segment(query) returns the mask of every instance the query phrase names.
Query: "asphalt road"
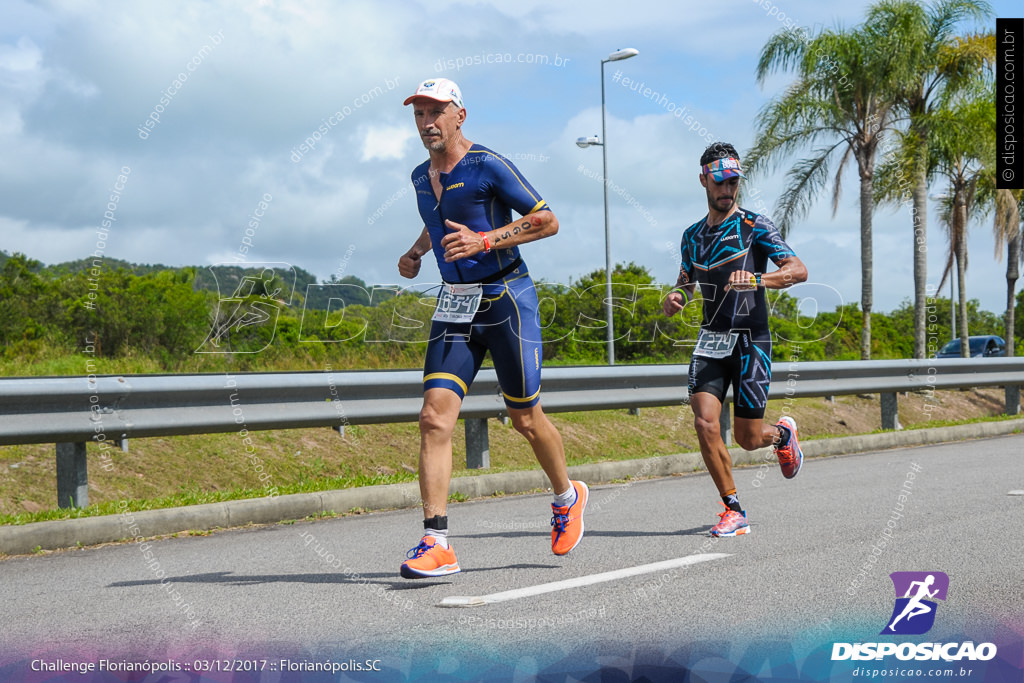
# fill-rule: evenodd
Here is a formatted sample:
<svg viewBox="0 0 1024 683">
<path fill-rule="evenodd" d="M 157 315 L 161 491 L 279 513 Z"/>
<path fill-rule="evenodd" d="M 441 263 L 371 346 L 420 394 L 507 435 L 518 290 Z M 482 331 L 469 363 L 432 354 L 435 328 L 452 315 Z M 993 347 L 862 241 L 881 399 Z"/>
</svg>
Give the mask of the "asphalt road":
<svg viewBox="0 0 1024 683">
<path fill-rule="evenodd" d="M 420 512 L 407 510 L 76 550 L 0 561 L 1 679 L 32 658 L 166 660 L 196 666 L 240 667 L 210 662 L 241 658 L 269 660 L 252 680 L 276 680 L 296 662 L 346 662 L 382 671 L 338 674 L 356 679 L 467 680 L 500 672 L 508 676 L 606 666 L 634 677 L 644 666 L 663 671 L 682 666 L 714 673 L 744 669 L 805 675 L 812 667 L 826 667 L 832 642 L 876 641 L 894 606 L 894 587 L 887 574 L 896 571 L 941 571 L 950 577 L 949 595 L 939 608 L 929 640 L 996 640 L 1019 653 L 1024 642 L 1024 496 L 1007 494 L 1024 488 L 1024 435 L 809 461 L 795 480 L 784 480 L 776 466 L 736 470 L 736 480 L 753 529 L 748 536 L 715 540 L 706 535 L 721 507 L 709 476 L 694 475 L 593 488 L 582 543 L 566 558 L 550 553 L 549 496 L 518 496 L 461 503 L 449 508 L 452 538 L 463 572 L 440 580 L 407 581 L 398 576 L 398 567 L 421 534 Z M 681 558 L 701 560 L 689 565 L 470 608 L 441 608 L 444 598 L 487 595 Z"/>
</svg>

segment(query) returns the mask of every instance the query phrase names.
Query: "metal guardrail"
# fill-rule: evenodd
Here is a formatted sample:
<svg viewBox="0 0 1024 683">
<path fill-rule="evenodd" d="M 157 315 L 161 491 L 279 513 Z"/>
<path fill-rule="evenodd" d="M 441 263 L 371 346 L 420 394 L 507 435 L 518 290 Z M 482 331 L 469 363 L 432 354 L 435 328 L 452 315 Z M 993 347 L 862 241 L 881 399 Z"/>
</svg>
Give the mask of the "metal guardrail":
<svg viewBox="0 0 1024 683">
<path fill-rule="evenodd" d="M 422 399 L 422 372 L 413 370 L 373 371 L 62 377 L 0 379 L 0 444 L 57 443 L 58 504 L 78 506 L 87 504 L 86 442 L 117 442 L 125 449 L 129 438 L 327 426 L 341 430 L 347 425 L 417 421 Z M 882 428 L 898 429 L 898 392 L 1005 385 L 1008 413 L 1016 414 L 1019 407 L 1019 385 L 1024 384 L 1024 358 L 805 362 L 775 361 L 769 398 L 828 396 L 848 394 L 881 394 Z M 543 405 L 546 413 L 679 405 L 688 401 L 686 365 L 548 367 L 543 374 Z M 493 368 L 481 370 L 464 402 L 461 417 L 466 419 L 467 467 L 489 467 L 486 419 L 507 416 Z M 724 410 L 723 426 L 728 442 L 729 410 Z"/>
</svg>

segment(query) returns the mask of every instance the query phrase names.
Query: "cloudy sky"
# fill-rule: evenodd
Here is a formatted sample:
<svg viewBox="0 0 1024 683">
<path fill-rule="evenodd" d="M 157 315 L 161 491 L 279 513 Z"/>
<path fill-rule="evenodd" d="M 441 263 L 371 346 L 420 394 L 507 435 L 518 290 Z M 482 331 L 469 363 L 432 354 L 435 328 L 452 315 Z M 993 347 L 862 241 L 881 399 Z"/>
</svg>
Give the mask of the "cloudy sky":
<svg viewBox="0 0 1024 683">
<path fill-rule="evenodd" d="M 555 210 L 562 226 L 558 236 L 523 249 L 534 277 L 561 284 L 604 265 L 604 245 L 600 148 L 578 149 L 575 138 L 600 133 L 600 60 L 618 48 L 635 47 L 640 56 L 606 65 L 612 258 L 644 264 L 663 282 L 675 281 L 675 251 L 681 230 L 707 212 L 697 177 L 699 155 L 709 139 L 728 139 L 745 151 L 753 142 L 757 111 L 791 80 L 784 74 L 757 86 L 754 67 L 762 44 L 789 19 L 811 29 L 859 23 L 868 3 L 860 0 L 836 4 L 797 0 L 691 3 L 649 0 L 618 3 L 467 0 L 463 2 L 286 2 L 241 0 L 158 2 L 4 0 L 0 38 L 0 248 L 52 263 L 84 257 L 98 249 L 104 257 L 173 265 L 268 261 L 293 263 L 327 280 L 331 274 L 359 276 L 371 284 L 398 283 L 396 262 L 422 229 L 409 182 L 409 170 L 426 157 L 404 100 L 424 78 L 450 77 L 460 84 L 468 108 L 465 136 L 509 156 Z M 845 301 L 859 301 L 860 273 L 856 177 L 851 172 L 835 218 L 826 197 L 791 233 L 790 242 L 810 268 L 811 280 L 833 286 Z M 875 217 L 875 308 L 889 311 L 912 294 L 910 215 L 904 210 L 881 209 Z M 968 294 L 991 311 L 1003 310 L 1005 264 L 995 264 L 990 219 L 971 226 Z M 929 282 L 937 283 L 947 242 L 933 207 L 929 227 Z M 757 181 L 758 198 L 770 215 L 783 180 L 782 172 Z M 992 3 L 997 16 L 1020 14 L 1013 0 Z M 416 283 L 437 282 L 436 266 L 427 263 Z"/>
</svg>

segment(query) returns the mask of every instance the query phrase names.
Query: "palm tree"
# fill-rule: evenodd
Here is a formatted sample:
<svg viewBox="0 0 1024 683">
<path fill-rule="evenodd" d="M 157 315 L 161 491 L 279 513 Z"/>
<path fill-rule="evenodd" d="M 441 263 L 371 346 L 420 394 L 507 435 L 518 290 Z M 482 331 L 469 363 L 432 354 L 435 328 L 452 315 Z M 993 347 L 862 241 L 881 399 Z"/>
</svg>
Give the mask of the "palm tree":
<svg viewBox="0 0 1024 683">
<path fill-rule="evenodd" d="M 1006 356 L 1015 356 L 1015 296 L 1016 282 L 1020 275 L 1020 266 L 1024 261 L 1024 251 L 1022 247 L 1022 225 L 1024 221 L 1024 190 L 1001 189 L 997 187 L 997 171 L 994 144 L 996 134 L 995 125 L 994 106 L 987 123 L 989 128 L 980 140 L 986 143 L 982 172 L 978 185 L 978 202 L 983 211 L 993 210 L 994 216 L 993 228 L 995 240 L 995 260 L 1001 262 L 1003 247 L 1006 246 L 1007 264 L 1006 271 L 1007 295 L 1004 319 L 1004 335 L 1007 345 Z M 988 82 L 982 84 L 980 92 L 991 96 L 991 90 L 985 90 L 995 80 L 993 75 Z M 989 36 L 994 61 L 995 37 Z"/>
<path fill-rule="evenodd" d="M 904 195 L 897 183 L 897 178 L 904 178 L 904 169 L 915 165 L 920 157 L 927 160 L 926 179 L 943 179 L 947 187 L 939 217 L 949 237 L 949 251 L 938 289 L 956 272 L 959 293 L 961 356 L 969 357 L 967 302 L 965 272 L 968 264 L 967 245 L 967 229 L 974 214 L 987 212 L 995 203 L 995 105 L 993 97 L 995 37 L 989 33 L 954 40 L 950 53 L 962 52 L 965 43 L 983 59 L 983 69 L 949 82 L 929 115 L 930 136 L 921 144 L 918 134 L 911 127 L 901 136 L 902 144 L 892 154 L 886 154 L 879 169 L 876 199 L 893 201 Z"/>
<path fill-rule="evenodd" d="M 760 114 L 757 142 L 746 158 L 751 171 L 759 171 L 806 147 L 813 147 L 811 156 L 796 162 L 787 175 L 789 184 L 781 196 L 775 218 L 783 235 L 787 234 L 794 221 L 805 214 L 831 177 L 833 216 L 838 206 L 842 175 L 851 157 L 855 160 L 860 184 L 860 220 L 862 277 L 861 298 L 862 322 L 861 359 L 871 358 L 872 262 L 872 216 L 874 208 L 873 186 L 876 154 L 881 139 L 892 124 L 894 115 L 891 85 L 897 69 L 889 39 L 878 40 L 865 29 L 845 30 L 839 28 L 812 35 L 803 30 L 779 32 L 771 37 L 762 50 L 757 70 L 758 83 L 778 69 L 794 69 L 798 79 L 780 96 L 769 102 Z M 834 177 L 831 169 L 838 156 Z"/>
<path fill-rule="evenodd" d="M 912 180 L 913 225 L 914 329 L 914 358 L 923 358 L 925 353 L 927 256 L 926 221 L 929 160 L 929 139 L 936 129 L 935 114 L 947 90 L 959 88 L 962 81 L 973 79 L 981 70 L 986 58 L 984 41 L 962 40 L 954 34 L 957 25 L 967 19 L 981 20 L 991 15 L 989 4 L 983 0 L 940 0 L 928 9 L 917 0 L 882 0 L 869 8 L 865 30 L 895 49 L 897 70 L 893 83 L 900 112 L 908 118 L 907 140 L 913 144 L 917 152 L 908 156 L 908 170 Z"/>
<path fill-rule="evenodd" d="M 1006 352 L 1009 357 L 1015 354 L 1015 294 L 1016 282 L 1019 277 L 1019 265 L 1024 262 L 1024 251 L 1022 251 L 1022 223 L 1024 223 L 1024 190 L 996 189 L 995 194 L 995 218 L 994 223 L 996 259 L 1001 261 L 1001 253 L 1004 243 L 1007 248 L 1007 268 L 1006 272 L 1007 290 L 1007 300 L 1004 324 L 1004 335 L 1006 342 Z"/>
<path fill-rule="evenodd" d="M 932 116 L 933 130 L 931 135 L 928 156 L 934 161 L 936 174 L 947 181 L 948 191 L 940 217 L 949 235 L 950 251 L 938 288 L 941 289 L 947 276 L 951 276 L 955 266 L 959 298 L 961 357 L 969 357 L 967 303 L 965 276 L 968 262 L 967 253 L 967 230 L 971 217 L 978 207 L 977 196 L 978 185 L 988 169 L 994 166 L 995 107 L 989 87 L 987 92 L 977 92 L 953 105 L 936 110 Z"/>
</svg>

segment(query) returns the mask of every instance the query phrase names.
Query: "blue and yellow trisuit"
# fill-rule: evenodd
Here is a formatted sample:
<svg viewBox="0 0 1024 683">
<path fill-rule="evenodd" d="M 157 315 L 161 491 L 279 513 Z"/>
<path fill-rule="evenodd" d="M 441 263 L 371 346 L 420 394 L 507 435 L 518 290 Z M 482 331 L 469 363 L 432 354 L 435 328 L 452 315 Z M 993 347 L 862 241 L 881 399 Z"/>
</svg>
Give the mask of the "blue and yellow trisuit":
<svg viewBox="0 0 1024 683">
<path fill-rule="evenodd" d="M 517 247 L 499 248 L 451 263 L 445 263 L 441 239 L 451 231 L 443 224 L 446 219 L 463 224 L 475 232 L 491 231 L 512 222 L 512 209 L 523 216 L 550 208 L 508 159 L 480 145 L 474 144 L 451 171 L 440 175 L 441 190 L 440 201 L 435 196 L 428 177 L 429 159 L 416 167 L 412 173 L 419 212 L 428 232 L 442 278 L 448 284 L 483 283 L 483 299 L 472 323 L 432 322 L 424 369 L 424 390 L 440 387 L 450 389 L 463 398 L 481 365 L 486 352 L 490 350 L 505 402 L 510 408 L 528 408 L 539 402 L 542 345 L 537 296 L 534 285 Z"/>
</svg>

